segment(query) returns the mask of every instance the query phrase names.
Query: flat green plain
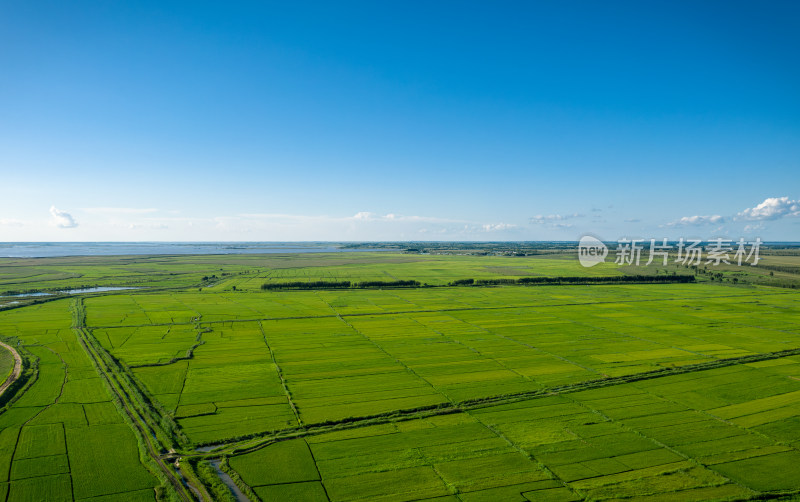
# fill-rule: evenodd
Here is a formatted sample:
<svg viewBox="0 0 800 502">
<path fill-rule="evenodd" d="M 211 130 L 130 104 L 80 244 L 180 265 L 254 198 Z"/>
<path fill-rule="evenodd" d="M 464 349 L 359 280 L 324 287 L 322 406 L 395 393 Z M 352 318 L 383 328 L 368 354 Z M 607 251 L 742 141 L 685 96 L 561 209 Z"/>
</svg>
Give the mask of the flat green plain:
<svg viewBox="0 0 800 502">
<path fill-rule="evenodd" d="M 146 446 L 133 414 L 110 377 L 120 374 L 160 418 L 149 424 L 157 441 L 169 436 L 174 453 L 164 448 L 157 455 L 172 460 L 225 458 L 229 470 L 254 500 L 465 500 L 737 500 L 794 497 L 800 494 L 800 297 L 793 289 L 711 282 L 672 284 L 446 286 L 455 279 L 623 274 L 615 267 L 584 269 L 566 257 L 421 256 L 383 253 L 350 253 L 346 255 L 245 257 L 232 271 L 229 257 L 152 258 L 147 269 L 134 259 L 29 263 L 31 277 L 43 270 L 108 278 L 125 270 L 124 281 L 153 272 L 147 289 L 57 299 L 0 311 L 0 336 L 17 341 L 37 362 L 38 376 L 0 415 L 0 491 L 7 500 L 168 500 L 178 498 Z M 264 282 L 412 280 L 436 287 L 355 289 L 261 290 Z M 228 271 L 215 282 L 191 283 L 189 275 L 212 276 L 220 267 Z M 2 264 L 17 271 L 6 282 L 26 278 L 19 260 Z M 75 285 L 62 275 L 46 279 L 53 284 Z M 219 447 L 211 453 L 196 450 L 205 444 Z"/>
<path fill-rule="evenodd" d="M 14 359 L 10 351 L 9 351 L 3 347 L 0 347 L 0 383 L 5 382 L 12 372 L 14 367 Z"/>
</svg>

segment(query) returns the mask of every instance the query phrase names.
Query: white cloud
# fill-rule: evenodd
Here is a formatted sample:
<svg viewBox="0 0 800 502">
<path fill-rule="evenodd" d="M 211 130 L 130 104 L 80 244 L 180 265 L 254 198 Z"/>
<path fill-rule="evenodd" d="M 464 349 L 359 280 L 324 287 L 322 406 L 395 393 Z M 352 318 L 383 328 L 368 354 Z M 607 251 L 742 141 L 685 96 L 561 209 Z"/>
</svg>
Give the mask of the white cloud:
<svg viewBox="0 0 800 502">
<path fill-rule="evenodd" d="M 791 200 L 785 197 L 774 197 L 765 199 L 763 202 L 752 208 L 748 208 L 738 214 L 736 219 L 755 220 L 773 220 L 787 216 L 791 217 L 800 216 L 800 200 Z"/>
<path fill-rule="evenodd" d="M 70 214 L 65 212 L 58 209 L 52 205 L 49 211 L 52 217 L 51 224 L 59 228 L 74 228 L 78 226 L 77 222 L 75 220 Z"/>
<path fill-rule="evenodd" d="M 562 215 L 558 214 L 542 215 L 537 215 L 530 218 L 530 222 L 536 224 L 541 224 L 567 220 L 575 218 L 580 218 L 584 215 L 577 213 L 571 213 L 573 214 Z"/>
<path fill-rule="evenodd" d="M 157 230 L 164 229 L 168 229 L 169 227 L 168 225 L 161 223 L 154 223 L 150 224 L 148 223 L 144 224 L 138 223 L 132 223 L 127 227 L 132 230 L 145 229 L 153 229 Z M 191 221 L 189 224 L 191 225 Z"/>
<path fill-rule="evenodd" d="M 64 210 L 54 207 L 42 225 L 35 222 L 22 220 L 23 226 L 16 227 L 11 214 L 0 216 L 0 234 L 10 240 L 32 240 L 33 232 L 41 232 L 41 226 L 49 226 L 48 240 L 66 239 L 77 232 L 84 240 L 161 240 L 168 236 L 170 240 L 180 241 L 205 240 L 233 241 L 240 240 L 277 241 L 327 240 L 332 241 L 378 241 L 420 239 L 423 235 L 440 240 L 478 240 L 526 237 L 525 233 L 531 230 L 527 224 L 500 219 L 488 220 L 420 215 L 405 215 L 395 211 L 354 211 L 342 214 L 239 213 L 202 216 L 196 215 L 172 215 L 162 209 L 153 214 L 122 210 L 101 213 L 99 208 L 92 208 L 93 214 L 77 209 Z M 72 233 L 62 229 L 78 226 Z"/>
<path fill-rule="evenodd" d="M 233 218 L 263 220 L 272 220 L 276 221 L 281 220 L 313 220 L 323 218 L 325 218 L 320 216 L 306 215 L 299 215 L 279 213 L 244 213 L 231 217 L 217 217 L 220 218 Z"/>
<path fill-rule="evenodd" d="M 486 224 L 482 225 L 483 229 L 488 232 L 498 231 L 502 231 L 512 229 L 518 227 L 514 224 L 502 223 L 498 223 L 496 224 Z"/>
<path fill-rule="evenodd" d="M 696 215 L 694 216 L 689 216 L 683 217 L 678 220 L 669 223 L 665 226 L 696 226 L 721 223 L 725 221 L 724 217 L 720 215 L 710 215 L 706 216 Z"/>
<path fill-rule="evenodd" d="M 13 219 L 0 219 L 0 225 L 5 226 L 9 226 L 20 227 L 25 225 L 24 221 Z"/>
<path fill-rule="evenodd" d="M 576 218 L 583 218 L 584 214 L 574 213 L 562 215 L 563 214 L 537 215 L 532 217 L 528 220 L 532 224 L 545 226 L 546 228 L 555 229 L 560 229 L 560 230 L 572 228 L 574 225 L 565 221 Z"/>
<path fill-rule="evenodd" d="M 251 225 L 256 229 L 280 229 L 296 231 L 304 227 L 308 229 L 315 228 L 320 235 L 325 235 L 329 232 L 334 232 L 340 236 L 332 240 L 339 239 L 343 236 L 352 239 L 363 238 L 371 240 L 381 240 L 402 239 L 404 235 L 412 235 L 421 233 L 462 238 L 469 237 L 477 237 L 488 232 L 499 233 L 513 231 L 519 228 L 516 224 L 502 222 L 496 223 L 486 223 L 460 219 L 444 218 L 431 216 L 405 215 L 394 213 L 381 214 L 367 211 L 362 211 L 350 216 L 300 215 L 260 213 L 241 214 L 231 219 Z"/>
<path fill-rule="evenodd" d="M 93 207 L 89 208 L 82 208 L 82 211 L 94 214 L 145 214 L 157 212 L 159 209 L 151 208 L 133 208 L 111 207 Z"/>
<path fill-rule="evenodd" d="M 391 213 L 385 215 L 381 215 L 371 212 L 363 211 L 351 216 L 340 217 L 325 215 L 301 215 L 274 213 L 245 213 L 235 216 L 240 218 L 276 222 L 283 220 L 290 221 L 298 221 L 328 223 L 344 222 L 348 223 L 361 222 L 388 222 L 407 223 L 411 222 L 440 223 L 470 223 L 465 220 L 461 220 L 426 216 L 420 216 L 412 215 L 408 216 Z"/>
<path fill-rule="evenodd" d="M 345 220 L 372 221 L 411 222 L 445 223 L 467 223 L 463 220 L 451 219 L 427 216 L 407 215 L 409 216 L 392 213 L 381 215 L 371 212 L 359 212 Z M 338 219 L 325 216 L 324 219 Z"/>
<path fill-rule="evenodd" d="M 464 223 L 466 220 L 451 219 L 445 218 L 426 216 L 421 216 L 413 215 L 407 216 L 395 214 L 388 214 L 384 216 L 376 219 L 404 222 L 417 222 L 440 223 Z"/>
</svg>

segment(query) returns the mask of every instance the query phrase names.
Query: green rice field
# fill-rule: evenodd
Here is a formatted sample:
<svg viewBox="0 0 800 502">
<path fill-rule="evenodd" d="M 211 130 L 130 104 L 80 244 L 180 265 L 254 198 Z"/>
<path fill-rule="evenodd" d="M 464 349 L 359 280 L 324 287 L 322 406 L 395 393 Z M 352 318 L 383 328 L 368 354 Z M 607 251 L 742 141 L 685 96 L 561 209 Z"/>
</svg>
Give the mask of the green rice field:
<svg viewBox="0 0 800 502">
<path fill-rule="evenodd" d="M 253 501 L 405 501 L 798 500 L 800 490 L 800 293 L 791 288 L 699 280 L 693 283 L 448 286 L 457 279 L 625 275 L 613 265 L 585 269 L 568 257 L 424 256 L 395 253 L 349 253 L 345 256 L 136 257 L 47 260 L 0 260 L 0 285 L 9 288 L 60 288 L 79 284 L 140 285 L 141 289 L 29 300 L 0 311 L 0 337 L 25 355 L 25 381 L 5 401 L 0 417 L 0 501 L 235 500 L 234 491 Z M 297 281 L 388 281 L 417 280 L 421 287 L 327 288 L 264 291 L 261 284 Z M 0 378 L 14 361 L 0 352 Z"/>
<path fill-rule="evenodd" d="M 14 359 L 12 355 L 9 351 L 2 347 L 0 347 L 0 383 L 4 382 L 11 374 L 13 370 L 14 366 Z"/>
</svg>

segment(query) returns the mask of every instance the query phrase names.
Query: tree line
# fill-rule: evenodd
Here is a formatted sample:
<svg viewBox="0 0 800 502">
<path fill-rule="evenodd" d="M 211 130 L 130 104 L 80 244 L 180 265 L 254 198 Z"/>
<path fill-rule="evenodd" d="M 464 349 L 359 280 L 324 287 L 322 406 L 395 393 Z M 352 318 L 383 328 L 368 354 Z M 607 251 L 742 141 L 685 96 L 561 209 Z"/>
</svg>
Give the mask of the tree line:
<svg viewBox="0 0 800 502">
<path fill-rule="evenodd" d="M 474 281 L 474 285 L 502 285 L 506 284 L 529 285 L 574 284 L 608 284 L 631 283 L 688 283 L 695 282 L 695 277 L 691 275 L 625 275 L 621 276 L 605 276 L 591 277 L 569 276 L 541 277 L 523 277 L 515 279 L 511 278 L 489 279 L 481 279 Z M 450 285 L 460 285 L 455 283 L 461 281 L 455 281 Z"/>
<path fill-rule="evenodd" d="M 695 277 L 691 275 L 625 275 L 623 276 L 581 277 L 567 276 L 543 277 L 500 278 L 492 279 L 458 279 L 450 282 L 445 286 L 482 286 L 505 285 L 547 285 L 570 284 L 613 284 L 636 283 L 690 283 L 695 282 Z M 271 282 L 262 284 L 260 289 L 265 291 L 270 290 L 293 289 L 302 290 L 325 289 L 356 289 L 379 288 L 402 288 L 433 287 L 415 280 L 398 280 L 394 281 L 364 281 L 360 282 L 342 281 L 309 281 Z"/>
<path fill-rule="evenodd" d="M 366 288 L 399 287 L 417 287 L 421 286 L 421 282 L 414 280 L 397 280 L 395 281 L 364 281 L 360 282 L 340 281 L 310 281 L 306 282 L 300 281 L 265 283 L 261 285 L 261 290 L 294 289 L 301 289 L 305 290 L 314 289 L 348 289 L 353 288 L 362 289 Z"/>
</svg>

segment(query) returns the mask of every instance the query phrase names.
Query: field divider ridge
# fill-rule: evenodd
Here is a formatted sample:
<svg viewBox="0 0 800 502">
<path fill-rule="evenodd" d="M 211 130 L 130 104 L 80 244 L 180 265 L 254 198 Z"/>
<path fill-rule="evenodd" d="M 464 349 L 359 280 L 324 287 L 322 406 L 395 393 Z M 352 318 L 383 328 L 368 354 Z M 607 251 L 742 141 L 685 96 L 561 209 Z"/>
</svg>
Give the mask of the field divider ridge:
<svg viewBox="0 0 800 502">
<path fill-rule="evenodd" d="M 143 397 L 139 388 L 133 388 L 134 384 L 122 374 L 123 370 L 113 357 L 103 349 L 85 326 L 85 314 L 81 298 L 73 298 L 71 305 L 73 316 L 73 331 L 76 335 L 80 344 L 91 360 L 96 370 L 106 383 L 128 420 L 126 421 L 131 427 L 139 440 L 139 444 L 144 446 L 146 454 L 155 463 L 178 497 L 184 502 L 192 502 L 196 496 L 201 500 L 212 500 L 202 496 L 200 490 L 187 481 L 182 474 L 176 474 L 159 454 L 160 450 L 167 449 L 174 450 L 175 437 L 162 429 L 145 411 L 142 404 L 137 404 Z M 138 394 L 139 400 L 130 396 Z M 162 441 L 167 441 L 166 449 Z"/>
<path fill-rule="evenodd" d="M 185 452 L 184 456 L 214 458 L 226 455 L 246 453 L 260 448 L 277 441 L 321 434 L 334 431 L 354 429 L 362 427 L 456 413 L 524 401 L 641 381 L 662 378 L 682 374 L 711 370 L 724 367 L 800 355 L 800 347 L 776 352 L 753 354 L 731 358 L 715 360 L 683 366 L 666 368 L 623 376 L 598 379 L 554 387 L 467 400 L 455 403 L 442 403 L 414 408 L 397 410 L 369 416 L 354 417 L 311 424 L 253 435 L 229 442 L 227 446 L 208 453 L 192 452 Z"/>
<path fill-rule="evenodd" d="M 387 311 L 339 313 L 298 316 L 285 316 L 281 317 L 269 316 L 251 318 L 216 320 L 203 321 L 203 324 L 218 324 L 263 321 L 267 320 L 272 321 L 307 319 L 319 319 L 341 317 L 377 316 L 388 315 L 399 315 L 421 313 L 454 312 L 467 311 L 504 310 L 514 309 L 531 308 L 543 309 L 570 306 L 599 305 L 610 304 L 656 302 L 702 300 L 707 300 L 708 296 L 700 296 L 696 297 L 656 298 L 649 298 L 634 300 L 627 299 L 623 301 L 615 300 L 588 302 L 573 302 L 542 305 L 538 304 L 504 305 L 500 306 L 472 306 L 451 307 L 432 309 L 420 309 L 396 311 Z M 89 326 L 93 329 L 102 329 L 132 327 L 185 325 L 194 324 L 194 320 L 180 323 L 122 324 Z M 717 295 L 712 298 L 741 298 L 749 296 L 742 294 L 735 295 Z M 791 294 L 791 292 L 771 291 L 768 295 L 784 295 Z M 308 292 L 303 289 L 297 292 Z"/>
<path fill-rule="evenodd" d="M 259 328 L 262 334 L 264 342 L 270 354 L 272 362 L 275 366 L 278 375 L 283 389 L 293 413 L 300 427 L 304 426 L 303 422 L 295 404 L 292 398 L 291 392 L 288 387 L 284 378 L 282 370 L 278 364 L 273 351 L 269 344 L 262 322 L 258 321 Z"/>
<path fill-rule="evenodd" d="M 339 320 L 360 336 L 362 337 L 388 357 L 404 368 L 407 372 L 415 377 L 429 386 L 438 394 L 445 398 L 450 404 L 455 404 L 453 400 L 446 394 L 403 362 L 398 358 L 394 356 L 379 344 L 366 335 L 342 317 L 335 309 L 332 305 L 323 299 L 323 300 L 336 315 Z"/>
</svg>

